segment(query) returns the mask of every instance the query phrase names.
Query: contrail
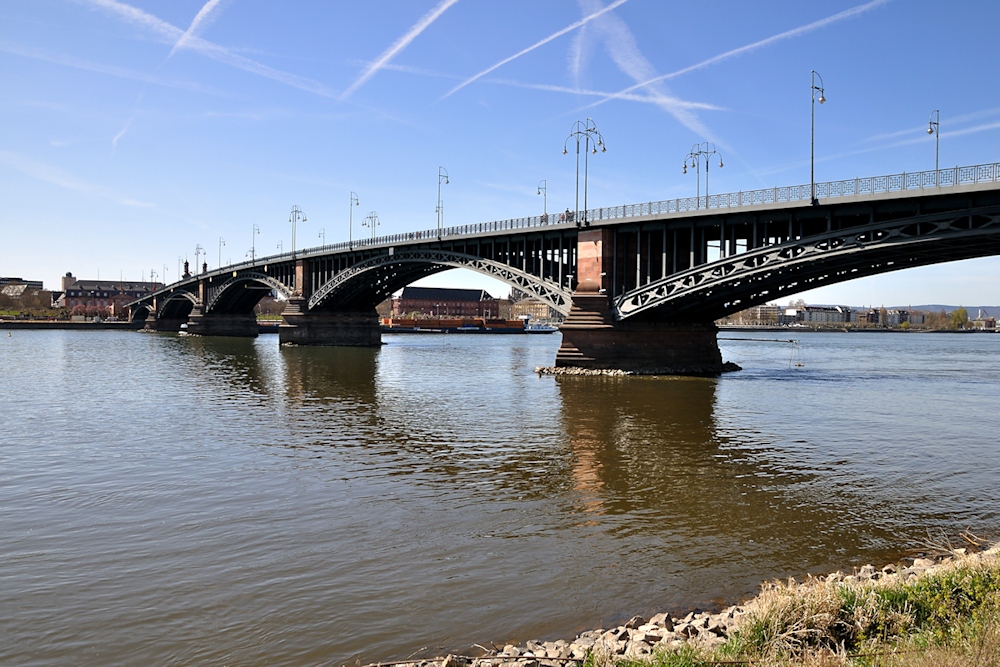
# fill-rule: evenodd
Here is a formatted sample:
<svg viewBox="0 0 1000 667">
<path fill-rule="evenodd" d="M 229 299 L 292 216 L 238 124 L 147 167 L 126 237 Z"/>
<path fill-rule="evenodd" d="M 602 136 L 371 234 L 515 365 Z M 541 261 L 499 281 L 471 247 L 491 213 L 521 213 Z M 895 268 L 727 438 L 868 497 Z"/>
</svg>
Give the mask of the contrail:
<svg viewBox="0 0 1000 667">
<path fill-rule="evenodd" d="M 439 101 L 446 99 L 459 90 L 489 73 L 510 62 L 569 32 L 582 26 L 594 19 L 624 4 L 628 0 L 615 0 L 615 2 L 592 14 L 543 39 L 515 54 L 505 59 L 467 79 L 441 97 Z"/>
<path fill-rule="evenodd" d="M 187 47 L 216 60 L 258 75 L 277 81 L 286 85 L 327 97 L 334 97 L 334 92 L 322 83 L 286 72 L 280 71 L 234 53 L 223 47 L 190 34 L 187 41 Z M 132 6 L 113 0 L 83 0 L 88 4 L 110 11 L 130 22 L 140 25 L 156 33 L 167 43 L 174 45 L 185 35 L 184 31 L 157 17 Z"/>
<path fill-rule="evenodd" d="M 190 40 L 208 17 L 220 4 L 224 0 L 208 0 L 206 3 L 196 15 L 187 29 L 174 45 L 167 57 L 168 59 L 178 50 L 185 47 Z"/>
<path fill-rule="evenodd" d="M 658 82 L 668 80 L 704 68 L 722 61 L 754 51 L 765 46 L 808 33 L 839 21 L 859 15 L 891 1 L 892 0 L 872 0 L 872 1 L 814 22 L 726 52 L 680 70 L 643 81 L 607 97 L 606 99 L 594 103 L 582 108 L 588 108 L 599 105 L 616 98 L 617 95 L 628 93 L 645 86 Z"/>
<path fill-rule="evenodd" d="M 345 100 L 387 64 L 448 9 L 459 0 L 441 0 L 437 6 L 423 17 L 404 35 L 400 38 L 385 51 L 373 62 L 367 68 L 356 81 L 339 96 L 339 100 Z"/>
</svg>

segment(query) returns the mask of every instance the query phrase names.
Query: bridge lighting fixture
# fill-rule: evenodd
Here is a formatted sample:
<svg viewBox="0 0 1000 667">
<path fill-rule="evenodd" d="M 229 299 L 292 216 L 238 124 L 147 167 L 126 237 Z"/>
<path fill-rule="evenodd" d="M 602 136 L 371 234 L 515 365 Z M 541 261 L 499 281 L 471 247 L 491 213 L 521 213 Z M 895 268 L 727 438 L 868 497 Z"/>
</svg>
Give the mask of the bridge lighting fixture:
<svg viewBox="0 0 1000 667">
<path fill-rule="evenodd" d="M 322 239 L 322 245 L 324 246 L 326 245 L 325 240 L 325 228 L 323 228 L 319 231 L 318 238 Z"/>
<path fill-rule="evenodd" d="M 938 186 L 939 174 L 939 140 L 940 118 L 940 110 L 935 110 L 930 114 L 929 124 L 926 133 L 935 135 L 935 186 Z"/>
<path fill-rule="evenodd" d="M 350 194 L 349 211 L 349 249 L 353 250 L 353 206 L 359 205 L 359 200 L 357 194 L 351 190 Z"/>
<path fill-rule="evenodd" d="M 700 164 L 704 162 L 706 174 L 706 209 L 709 209 L 709 176 L 710 156 L 717 155 L 719 160 L 718 165 L 720 169 L 724 166 L 721 154 L 716 149 L 714 143 L 707 141 L 694 145 L 682 164 L 682 173 L 687 175 L 687 168 L 690 166 L 697 173 L 696 208 L 700 208 Z"/>
<path fill-rule="evenodd" d="M 575 140 L 576 146 L 576 187 L 574 219 L 578 227 L 583 226 L 589 226 L 589 220 L 587 220 L 588 200 L 587 196 L 588 190 L 589 154 L 597 154 L 597 148 L 601 147 L 601 152 L 606 152 L 606 145 L 602 135 L 591 118 L 587 118 L 583 121 L 576 121 L 571 127 L 571 131 L 564 144 L 563 155 L 568 154 L 568 145 L 570 140 Z M 584 145 L 584 207 L 581 215 L 579 196 L 580 185 L 579 166 L 581 140 Z"/>
<path fill-rule="evenodd" d="M 811 89 L 811 145 L 810 168 L 810 200 L 812 205 L 818 205 L 816 193 L 814 167 L 815 159 L 815 104 L 817 101 L 821 104 L 825 104 L 825 84 L 821 76 L 814 70 L 812 70 Z M 815 85 L 818 77 L 820 85 Z M 816 92 L 820 93 L 817 99 Z"/>
<path fill-rule="evenodd" d="M 219 258 L 218 267 L 220 268 L 222 267 L 222 263 L 221 258 L 222 249 L 226 244 L 226 243 L 223 237 L 219 237 Z"/>
<path fill-rule="evenodd" d="M 196 253 L 196 261 L 195 272 L 198 273 L 201 265 L 199 261 L 200 256 L 205 252 L 203 248 L 200 244 L 196 244 L 195 255 Z"/>
<path fill-rule="evenodd" d="M 441 239 L 441 232 L 443 225 L 444 208 L 441 193 L 442 180 L 445 185 L 449 185 L 449 175 L 447 170 L 439 165 L 438 178 L 438 191 L 436 211 L 437 215 L 437 222 L 438 238 Z"/>
<path fill-rule="evenodd" d="M 371 228 L 371 237 L 373 241 L 376 236 L 376 229 L 380 224 L 380 222 L 376 211 L 372 211 L 365 218 L 362 223 L 362 226 L 369 227 Z"/>
<path fill-rule="evenodd" d="M 251 261 L 255 261 L 255 245 L 256 235 L 260 235 L 260 230 L 257 224 L 253 224 L 252 241 L 252 247 L 250 253 Z"/>
<path fill-rule="evenodd" d="M 292 246 L 291 250 L 294 258 L 295 252 L 296 230 L 296 223 L 300 221 L 305 223 L 307 220 L 306 216 L 298 205 L 293 205 L 289 218 L 289 221 L 292 226 Z"/>
<path fill-rule="evenodd" d="M 543 179 L 538 183 L 536 195 L 543 195 L 543 220 L 547 220 L 547 180 Z"/>
</svg>

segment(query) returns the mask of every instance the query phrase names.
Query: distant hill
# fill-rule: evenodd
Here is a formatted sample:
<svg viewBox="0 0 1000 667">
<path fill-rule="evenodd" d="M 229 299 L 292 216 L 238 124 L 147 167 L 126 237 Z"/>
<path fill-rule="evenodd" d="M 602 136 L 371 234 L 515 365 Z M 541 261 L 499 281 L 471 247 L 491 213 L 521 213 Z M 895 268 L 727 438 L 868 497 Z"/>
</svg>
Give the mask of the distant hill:
<svg viewBox="0 0 1000 667">
<path fill-rule="evenodd" d="M 944 311 L 949 314 L 960 307 L 965 308 L 970 317 L 975 317 L 981 309 L 991 316 L 995 317 L 1000 315 L 1000 306 L 979 306 L 930 304 L 928 305 L 896 306 L 889 307 L 893 309 L 904 309 L 917 311 L 938 312 Z"/>
</svg>

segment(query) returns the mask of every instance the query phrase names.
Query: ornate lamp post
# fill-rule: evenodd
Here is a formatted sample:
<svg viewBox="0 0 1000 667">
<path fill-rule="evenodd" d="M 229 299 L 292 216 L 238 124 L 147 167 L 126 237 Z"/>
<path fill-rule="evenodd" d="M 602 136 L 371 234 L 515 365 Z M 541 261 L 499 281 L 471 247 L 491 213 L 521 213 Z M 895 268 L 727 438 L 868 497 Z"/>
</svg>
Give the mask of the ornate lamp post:
<svg viewBox="0 0 1000 667">
<path fill-rule="evenodd" d="M 223 237 L 219 237 L 219 255 L 218 257 L 219 261 L 217 266 L 220 268 L 222 267 L 221 256 L 222 246 L 223 248 L 226 244 L 226 243 Z"/>
<path fill-rule="evenodd" d="M 359 200 L 357 194 L 352 191 L 350 192 L 349 213 L 349 249 L 353 250 L 353 206 L 359 205 Z"/>
<path fill-rule="evenodd" d="M 260 230 L 257 224 L 253 224 L 252 237 L 252 246 L 250 254 L 251 254 L 251 260 L 255 262 L 255 245 L 256 235 L 260 235 Z"/>
<path fill-rule="evenodd" d="M 584 121 L 576 121 L 571 128 L 571 132 L 564 143 L 563 155 L 568 153 L 567 147 L 571 139 L 575 139 L 576 145 L 576 193 L 574 218 L 578 227 L 582 225 L 589 226 L 589 222 L 586 218 L 587 204 L 587 194 L 589 154 L 597 152 L 599 146 L 602 152 L 606 152 L 606 146 L 602 135 L 591 118 L 588 118 Z M 579 204 L 579 163 L 581 138 L 584 145 L 584 220 L 581 220 Z"/>
<path fill-rule="evenodd" d="M 290 215 L 289 220 L 292 226 L 292 239 L 291 237 L 292 245 L 291 250 L 294 258 L 295 251 L 296 229 L 296 225 L 298 221 L 304 222 L 308 220 L 303 212 L 298 205 L 293 205 Z"/>
<path fill-rule="evenodd" d="M 196 244 L 195 255 L 196 253 L 196 268 L 195 266 L 196 275 L 199 271 L 200 264 L 199 259 L 200 255 L 204 253 L 204 249 L 200 244 Z"/>
<path fill-rule="evenodd" d="M 449 176 L 447 170 L 444 168 L 439 166 L 438 179 L 438 187 L 436 213 L 437 213 L 437 222 L 438 238 L 440 239 L 443 226 L 444 209 L 441 191 L 442 180 L 445 185 L 449 184 Z"/>
<path fill-rule="evenodd" d="M 362 226 L 371 228 L 371 237 L 374 241 L 376 234 L 376 228 L 381 224 L 376 211 L 372 211 L 365 218 L 362 223 Z"/>
<path fill-rule="evenodd" d="M 815 70 L 811 70 L 811 96 L 812 100 L 811 109 L 811 134 L 810 181 L 811 186 L 810 195 L 812 205 L 817 205 L 818 201 L 816 195 L 815 178 L 814 173 L 815 151 L 815 104 L 817 101 L 821 104 L 825 104 L 825 84 L 820 76 Z M 816 78 L 820 79 L 820 86 L 816 85 Z M 819 92 L 818 99 L 816 93 Z"/>
<path fill-rule="evenodd" d="M 700 166 L 702 161 L 704 161 L 706 176 L 706 209 L 709 209 L 709 176 L 710 156 L 714 155 L 718 155 L 719 159 L 719 168 L 724 167 L 721 155 L 716 149 L 713 143 L 707 141 L 699 144 L 695 144 L 684 161 L 682 168 L 682 173 L 686 174 L 688 166 L 695 170 L 697 175 L 696 208 L 700 208 Z"/>
<path fill-rule="evenodd" d="M 536 195 L 543 195 L 543 216 L 542 218 L 543 222 L 547 221 L 547 180 L 543 179 L 538 183 Z"/>
<path fill-rule="evenodd" d="M 321 228 L 320 232 L 319 230 L 318 238 L 322 239 L 322 245 L 324 246 L 326 245 L 325 240 L 325 228 Z"/>
<path fill-rule="evenodd" d="M 934 110 L 930 116 L 927 133 L 935 135 L 935 186 L 938 186 L 939 172 L 939 141 L 940 119 L 940 110 Z"/>
</svg>

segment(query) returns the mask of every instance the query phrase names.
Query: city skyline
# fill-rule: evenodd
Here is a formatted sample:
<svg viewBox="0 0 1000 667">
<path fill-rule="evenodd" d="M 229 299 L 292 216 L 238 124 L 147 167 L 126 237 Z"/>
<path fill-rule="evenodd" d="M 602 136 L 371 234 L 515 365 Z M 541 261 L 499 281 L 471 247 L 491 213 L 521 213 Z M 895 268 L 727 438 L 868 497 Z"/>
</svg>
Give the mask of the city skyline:
<svg viewBox="0 0 1000 667">
<path fill-rule="evenodd" d="M 308 217 L 297 224 L 297 248 L 346 241 L 351 214 L 354 239 L 372 233 L 361 221 L 376 211 L 381 235 L 435 227 L 440 190 L 445 226 L 557 212 L 575 206 L 575 161 L 561 152 L 573 122 L 591 117 L 609 147 L 589 163 L 588 204 L 606 206 L 705 194 L 705 177 L 680 169 L 693 144 L 713 141 L 726 167 L 710 164 L 711 193 L 809 183 L 810 71 L 821 73 L 827 102 L 816 110 L 816 181 L 933 169 L 938 138 L 941 168 L 999 161 L 1000 99 L 979 76 L 990 34 L 1000 9 L 982 2 L 955 6 L 943 15 L 921 1 L 778 3 L 762 8 L 734 2 L 672 7 L 643 0 L 484 4 L 460 0 L 258 6 L 239 0 L 181 1 L 43 0 L 1 9 L 0 50 L 5 91 L 0 168 L 5 203 L 0 274 L 43 280 L 52 287 L 67 270 L 81 277 L 175 280 L 180 257 L 194 262 L 198 245 L 210 267 L 291 247 L 290 210 L 297 204 Z M 987 258 L 887 274 L 795 295 L 812 303 L 995 303 L 1000 258 Z M 448 273 L 419 284 L 504 290 L 484 276 Z"/>
</svg>

